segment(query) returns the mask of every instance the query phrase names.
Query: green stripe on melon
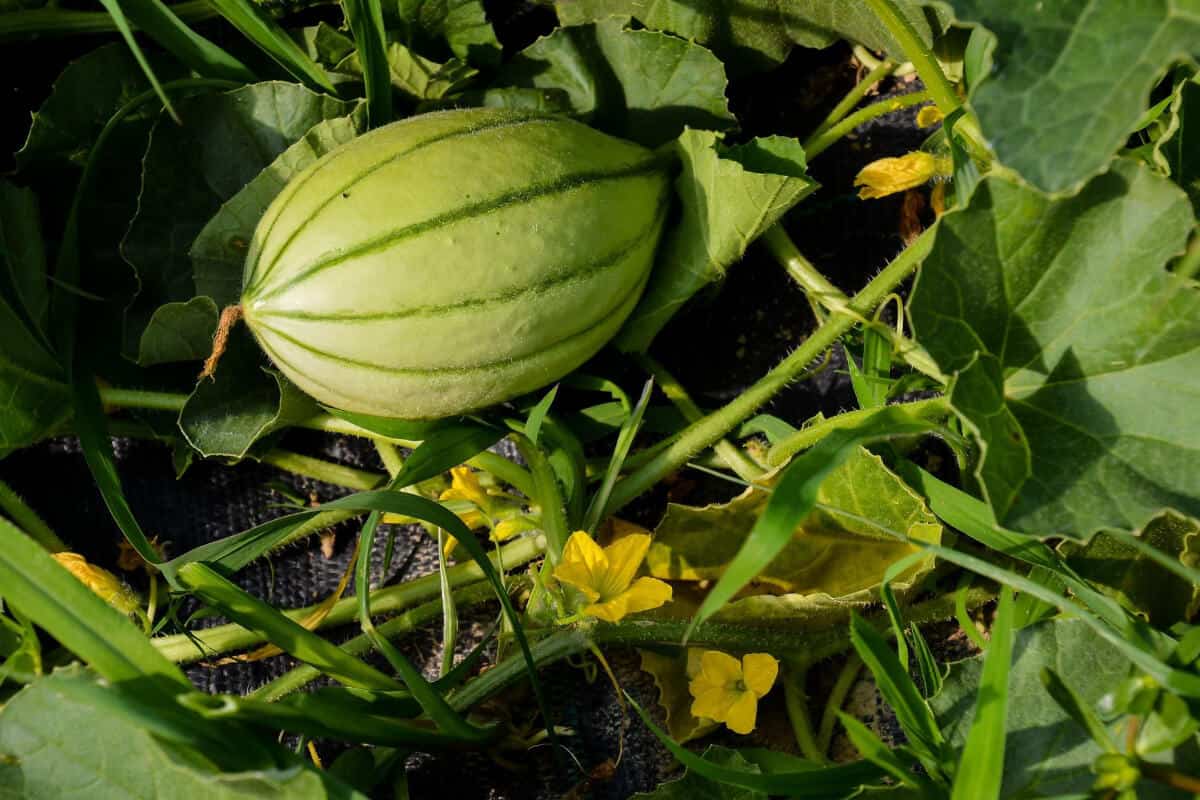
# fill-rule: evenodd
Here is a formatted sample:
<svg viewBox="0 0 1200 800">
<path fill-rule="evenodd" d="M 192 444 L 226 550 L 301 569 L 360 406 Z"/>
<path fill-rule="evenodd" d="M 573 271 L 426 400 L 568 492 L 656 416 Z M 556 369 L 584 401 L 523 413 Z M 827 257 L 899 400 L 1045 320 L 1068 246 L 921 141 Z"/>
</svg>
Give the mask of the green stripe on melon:
<svg viewBox="0 0 1200 800">
<path fill-rule="evenodd" d="M 587 360 L 614 335 L 639 298 L 648 276 L 668 204 L 669 184 L 664 164 L 645 149 L 568 120 L 485 108 L 427 114 L 380 128 L 332 152 L 298 176 L 280 194 L 260 222 L 248 255 L 242 304 L 247 324 L 271 359 L 298 386 L 325 404 L 361 413 L 413 419 L 440 417 L 482 408 L 551 383 Z"/>
</svg>

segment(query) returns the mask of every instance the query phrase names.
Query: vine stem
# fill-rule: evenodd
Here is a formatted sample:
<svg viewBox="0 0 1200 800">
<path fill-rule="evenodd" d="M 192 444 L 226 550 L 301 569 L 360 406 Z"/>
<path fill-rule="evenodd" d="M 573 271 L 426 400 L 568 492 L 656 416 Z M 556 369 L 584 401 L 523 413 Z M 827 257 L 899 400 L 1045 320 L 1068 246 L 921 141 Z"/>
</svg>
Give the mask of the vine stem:
<svg viewBox="0 0 1200 800">
<path fill-rule="evenodd" d="M 379 488 L 386 480 L 386 475 L 339 464 L 277 448 L 269 451 L 261 457 L 262 462 L 297 475 L 318 480 L 358 491 L 363 491 Z"/>
<path fill-rule="evenodd" d="M 672 438 L 658 454 L 615 485 L 603 517 L 616 512 L 671 473 L 683 466 L 691 456 L 721 439 L 803 372 L 809 364 L 830 347 L 860 319 L 868 317 L 881 302 L 916 269 L 929 250 L 936 226 L 924 232 L 873 279 L 850 301 L 848 314 L 835 315 L 820 326 L 787 358 L 725 406 L 690 425 Z"/>
<path fill-rule="evenodd" d="M 788 659 L 793 668 L 804 668 L 850 649 L 849 628 L 843 623 L 850 618 L 848 609 L 845 618 L 831 627 L 813 631 L 787 627 L 771 628 L 739 622 L 706 622 L 696 626 L 689 639 L 689 646 L 701 646 L 733 653 L 765 652 Z M 679 646 L 691 620 L 630 619 L 615 623 L 586 623 L 559 629 L 530 647 L 537 666 L 544 666 L 590 649 L 593 645 L 644 646 Z M 523 679 L 527 673 L 523 658 L 515 656 L 504 660 L 467 684 L 448 700 L 455 709 L 465 710 Z M 953 599 L 940 596 L 905 608 L 905 618 L 917 625 L 949 619 L 953 612 Z M 877 612 L 866 619 L 884 635 L 892 636 L 892 627 L 885 612 Z M 995 599 L 996 593 L 989 589 L 971 589 L 969 601 L 975 608 Z"/>
<path fill-rule="evenodd" d="M 798 745 L 804 757 L 818 764 L 826 762 L 825 753 L 821 751 L 815 738 L 808 705 L 808 697 L 805 689 L 806 669 L 796 669 L 788 667 L 782 677 L 786 710 Z"/>
<path fill-rule="evenodd" d="M 895 71 L 897 67 L 896 63 L 886 59 L 869 68 L 869 72 L 857 83 L 850 90 L 808 138 L 816 136 L 839 122 L 861 101 L 872 88 Z"/>
<path fill-rule="evenodd" d="M 851 653 L 846 663 L 840 671 L 827 699 L 818 730 L 817 739 L 817 747 L 822 756 L 826 756 L 832 743 L 833 733 L 838 720 L 837 713 L 841 710 L 850 691 L 853 686 L 862 667 L 862 659 L 855 653 Z"/>
<path fill-rule="evenodd" d="M 1174 273 L 1181 277 L 1190 279 L 1195 278 L 1200 271 L 1200 232 L 1196 232 L 1192 238 L 1184 254 L 1177 263 L 1174 269 Z"/>
<path fill-rule="evenodd" d="M 681 413 L 687 422 L 693 423 L 703 418 L 704 414 L 691 398 L 682 385 L 662 364 L 647 354 L 642 354 L 635 357 L 641 366 L 652 375 L 662 391 Z M 763 475 L 764 470 L 739 447 L 727 439 L 723 438 L 715 443 L 714 449 L 730 469 L 745 481 L 752 482 Z"/>
<path fill-rule="evenodd" d="M 926 102 L 931 99 L 928 91 L 917 91 L 873 103 L 851 114 L 829 128 L 816 132 L 804 142 L 803 147 L 807 159 L 811 160 L 858 127 L 872 119 Z"/>
<path fill-rule="evenodd" d="M 49 525 L 4 481 L 0 480 L 0 511 L 4 512 L 17 527 L 52 553 L 66 551 L 70 549 Z"/>
<path fill-rule="evenodd" d="M 190 663 L 227 652 L 252 647 L 265 641 L 264 637 L 235 623 L 231 623 L 207 629 L 151 639 L 152 643 L 164 656 L 178 663 Z M 436 572 L 398 585 L 372 591 L 371 611 L 373 615 L 393 614 L 439 596 L 441 591 L 441 578 Z M 541 536 L 529 536 L 510 542 L 489 556 L 495 567 L 511 569 L 540 557 L 545 552 L 545 539 Z M 357 614 L 357 598 L 351 597 L 337 601 L 318 627 L 333 627 L 353 622 Z M 447 581 L 455 588 L 483 580 L 485 576 L 478 564 L 471 560 L 446 569 Z M 297 622 L 317 611 L 318 605 L 286 610 L 280 612 Z"/>
<path fill-rule="evenodd" d="M 816 422 L 800 430 L 771 447 L 767 455 L 767 463 L 773 467 L 785 464 L 794 454 L 811 447 L 835 430 L 853 427 L 879 409 L 868 408 L 847 412 Z M 910 412 L 915 418 L 935 421 L 949 417 L 951 409 L 948 399 L 943 396 L 892 405 Z"/>
<path fill-rule="evenodd" d="M 946 117 L 950 116 L 961 104 L 954 87 L 948 80 L 930 49 L 926 46 L 908 20 L 900 13 L 893 0 L 866 0 L 867 4 L 904 51 L 905 55 L 913 64 L 926 87 L 930 97 Z"/>
</svg>

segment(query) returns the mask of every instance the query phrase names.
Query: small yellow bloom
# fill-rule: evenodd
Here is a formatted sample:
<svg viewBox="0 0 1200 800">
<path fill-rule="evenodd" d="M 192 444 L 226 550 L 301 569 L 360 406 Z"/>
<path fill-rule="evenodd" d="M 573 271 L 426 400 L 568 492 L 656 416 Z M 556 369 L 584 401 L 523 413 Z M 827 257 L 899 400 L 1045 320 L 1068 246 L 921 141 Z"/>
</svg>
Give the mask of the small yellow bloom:
<svg viewBox="0 0 1200 800">
<path fill-rule="evenodd" d="M 916 124 L 918 128 L 925 128 L 933 126 L 942 122 L 945 116 L 936 105 L 927 105 L 920 109 L 916 117 Z"/>
<path fill-rule="evenodd" d="M 89 563 L 82 555 L 71 552 L 58 552 L 52 554 L 56 561 L 65 568 L 77 579 L 108 604 L 127 615 L 137 613 L 141 610 L 139 601 L 135 593 L 122 583 L 113 573 Z"/>
<path fill-rule="evenodd" d="M 521 533 L 537 529 L 537 525 L 527 517 L 516 516 L 499 521 L 493 529 L 490 538 L 497 542 L 503 542 Z"/>
<path fill-rule="evenodd" d="M 949 173 L 950 166 L 947 159 L 937 157 L 921 151 L 915 151 L 898 158 L 885 158 L 874 161 L 863 168 L 855 178 L 854 185 L 862 187 L 859 192 L 860 199 L 872 199 L 879 198 L 919 186 L 938 176 L 943 176 Z"/>
<path fill-rule="evenodd" d="M 648 577 L 634 578 L 650 546 L 650 536 L 645 534 L 628 534 L 603 549 L 584 531 L 576 531 L 569 539 L 563 551 L 562 561 L 553 572 L 555 578 L 578 589 L 590 602 L 581 613 L 614 623 L 629 614 L 660 607 L 672 599 L 672 587 L 663 581 Z"/>
<path fill-rule="evenodd" d="M 451 468 L 451 487 L 440 493 L 439 500 L 462 500 L 470 502 L 477 506 L 479 510 L 468 511 L 460 514 L 460 519 L 472 530 L 488 526 L 486 514 L 490 513 L 491 499 L 480 483 L 475 472 L 465 465 Z"/>
<path fill-rule="evenodd" d="M 725 723 L 730 730 L 740 734 L 750 733 L 755 727 L 758 700 L 770 691 L 778 675 L 778 661 L 767 653 L 746 654 L 740 662 L 730 655 L 717 651 L 705 651 L 702 655 L 700 673 L 689 683 L 689 690 L 694 699 L 691 708 L 693 716 Z"/>
</svg>

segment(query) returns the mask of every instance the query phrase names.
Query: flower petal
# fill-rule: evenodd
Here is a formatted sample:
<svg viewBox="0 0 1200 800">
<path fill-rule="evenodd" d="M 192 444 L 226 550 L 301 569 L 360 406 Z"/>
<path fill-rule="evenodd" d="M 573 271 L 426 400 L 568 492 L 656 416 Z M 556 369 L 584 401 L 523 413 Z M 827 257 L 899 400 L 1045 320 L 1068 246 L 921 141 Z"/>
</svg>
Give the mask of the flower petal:
<svg viewBox="0 0 1200 800">
<path fill-rule="evenodd" d="M 585 531 L 577 531 L 571 535 L 563 550 L 562 561 L 553 573 L 558 580 L 571 584 L 585 593 L 591 601 L 597 599 L 600 594 L 600 583 L 607 571 L 608 562 L 604 552 Z"/>
<path fill-rule="evenodd" d="M 583 614 L 610 622 L 617 622 L 630 613 L 628 606 L 628 594 L 623 593 L 611 600 L 586 606 L 583 610 Z"/>
<path fill-rule="evenodd" d="M 728 709 L 723 720 L 728 728 L 736 733 L 747 734 L 753 731 L 756 723 L 757 697 L 751 692 L 747 691 L 742 693 Z"/>
<path fill-rule="evenodd" d="M 627 534 L 603 549 L 609 565 L 605 582 L 606 586 L 601 589 L 602 593 L 609 595 L 621 592 L 628 588 L 643 561 L 650 546 L 651 537 L 646 534 Z"/>
<path fill-rule="evenodd" d="M 671 601 L 673 594 L 672 587 L 665 582 L 654 578 L 643 577 L 636 580 L 631 587 L 620 595 L 626 600 L 628 608 L 626 613 L 630 614 L 651 609 L 657 608 Z"/>
<path fill-rule="evenodd" d="M 697 688 L 697 682 L 689 684 L 689 691 L 693 694 L 694 700 L 690 709 L 692 715 L 699 718 L 711 719 L 715 721 L 723 721 L 734 701 L 738 699 L 736 694 L 721 688 Z"/>
<path fill-rule="evenodd" d="M 772 687 L 778 675 L 779 663 L 774 657 L 764 653 L 745 654 L 742 661 L 743 681 L 746 687 L 758 697 L 766 695 Z"/>
<path fill-rule="evenodd" d="M 901 157 L 892 157 L 879 159 L 865 166 L 855 178 L 854 186 L 862 187 L 859 193 L 860 199 L 872 199 L 882 197 L 924 184 L 938 173 L 938 161 L 933 155 L 920 151 L 913 151 Z"/>
<path fill-rule="evenodd" d="M 742 671 L 740 662 L 735 658 L 725 653 L 718 651 L 708 650 L 701 655 L 701 674 L 706 680 L 715 685 L 727 685 L 735 684 L 742 679 Z"/>
</svg>

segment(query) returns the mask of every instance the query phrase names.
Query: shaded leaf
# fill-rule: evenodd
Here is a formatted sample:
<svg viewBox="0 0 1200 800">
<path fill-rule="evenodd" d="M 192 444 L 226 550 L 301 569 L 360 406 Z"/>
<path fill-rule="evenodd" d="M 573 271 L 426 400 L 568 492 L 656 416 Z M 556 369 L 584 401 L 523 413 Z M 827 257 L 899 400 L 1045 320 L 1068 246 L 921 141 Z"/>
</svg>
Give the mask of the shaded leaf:
<svg viewBox="0 0 1200 800">
<path fill-rule="evenodd" d="M 707 49 L 679 38 L 652 31 L 625 29 L 626 20 L 611 18 L 593 24 L 562 28 L 540 39 L 517 55 L 501 74 L 500 84 L 566 91 L 575 112 L 582 115 L 589 124 L 605 132 L 649 146 L 656 146 L 677 137 L 686 126 L 710 129 L 726 129 L 737 123 L 728 109 L 724 93 L 727 81 L 722 63 Z"/>
<path fill-rule="evenodd" d="M 812 48 L 825 48 L 841 37 L 859 42 L 874 50 L 885 50 L 898 60 L 904 60 L 903 52 L 865 3 L 822 0 L 554 0 L 561 24 L 574 25 L 596 21 L 615 14 L 630 15 L 649 28 L 666 31 L 708 45 L 731 66 L 742 71 L 768 68 L 784 60 L 794 45 Z M 932 19 L 917 1 L 899 0 L 896 4 L 926 44 L 931 44 L 935 35 L 940 32 L 948 15 Z"/>
<path fill-rule="evenodd" d="M 470 84 L 479 71 L 456 59 L 441 63 L 423 57 L 398 42 L 390 42 L 386 48 L 386 58 L 391 86 L 418 100 L 438 100 L 460 91 Z M 337 64 L 336 71 L 345 74 L 362 75 L 361 59 L 357 53 L 353 53 Z"/>
<path fill-rule="evenodd" d="M 137 363 L 143 366 L 191 360 L 202 360 L 210 354 L 212 347 L 212 339 L 221 311 L 209 296 L 197 296 L 188 301 L 166 303 L 155 310 L 141 336 L 137 353 Z"/>
<path fill-rule="evenodd" d="M 985 132 L 1000 161 L 1043 190 L 1053 192 L 1076 189 L 1095 174 L 1102 172 L 1141 118 L 1153 86 L 1173 62 L 1200 56 L 1200 10 L 1194 2 L 1118 3 L 1046 3 L 1039 0 L 1016 0 L 1000 3 L 983 0 L 949 0 L 960 21 L 980 23 L 997 35 L 992 74 L 975 89 L 972 102 Z M 1097 52 L 1103 52 L 1102 67 L 1097 71 Z"/>
<path fill-rule="evenodd" d="M 162 739 L 149 721 L 139 722 L 128 695 L 102 687 L 83 671 L 74 670 L 49 676 L 24 689 L 0 711 L 0 750 L 7 758 L 0 761 L 0 794 L 15 797 L 86 797 L 98 800 L 125 800 L 134 791 L 165 800 L 203 797 L 218 800 L 241 798 L 295 798 L 306 800 L 362 797 L 293 758 L 290 764 L 224 774 L 201 753 Z M 142 710 L 143 720 L 159 710 Z"/>
<path fill-rule="evenodd" d="M 35 113 L 24 144 L 15 156 L 19 170 L 37 166 L 83 165 L 93 143 L 106 123 L 119 108 L 151 87 L 126 45 L 113 43 L 98 48 L 70 63 L 56 80 L 48 98 Z M 169 80 L 182 73 L 167 59 L 152 54 L 150 60 L 157 73 Z M 147 107 L 154 113 L 158 109 Z"/>
<path fill-rule="evenodd" d="M 411 40 L 418 43 L 432 39 L 443 39 L 455 56 L 472 64 L 494 66 L 500 62 L 501 46 L 486 16 L 484 4 L 479 0 L 398 0 L 397 10 L 402 21 L 406 24 Z"/>
<path fill-rule="evenodd" d="M 797 140 L 776 136 L 756 139 L 729 149 L 719 144 L 717 133 L 687 129 L 672 146 L 684 166 L 674 185 L 682 207 L 680 221 L 665 233 L 646 292 L 616 338 L 617 346 L 626 351 L 644 351 L 661 329 L 695 293 L 707 285 L 722 278 L 728 268 L 742 257 L 751 242 L 773 225 L 786 212 L 819 186 L 807 176 L 804 152 Z"/>
<path fill-rule="evenodd" d="M 946 374 L 957 373 L 950 400 L 982 450 L 976 474 L 999 522 L 1024 532 L 1082 537 L 1099 528 L 1138 528 L 1165 506 L 1200 514 L 1200 474 L 1193 469 L 1200 443 L 1192 400 L 1200 390 L 1200 295 L 1193 284 L 1164 271 L 1165 262 L 1181 251 L 1194 223 L 1190 204 L 1178 189 L 1143 165 L 1124 160 L 1073 197 L 1058 201 L 998 176 L 983 180 L 964 209 L 946 215 L 920 273 L 909 308 L 917 335 Z"/>
<path fill-rule="evenodd" d="M 689 690 L 689 682 L 699 671 L 699 660 L 700 648 L 679 648 L 668 653 L 645 650 L 639 650 L 641 669 L 650 674 L 658 690 L 658 702 L 665 714 L 667 731 L 676 742 L 684 743 L 707 734 L 720 727 L 720 723 L 705 719 L 700 719 L 692 715 L 691 706 L 694 699 Z"/>
<path fill-rule="evenodd" d="M 686 768 L 680 777 L 661 783 L 653 791 L 637 793 L 631 796 L 637 800 L 767 800 L 767 795 L 756 790 L 722 784 L 699 775 Z M 738 751 L 710 744 L 700 756 L 710 763 L 731 769 L 752 773 L 761 771 L 758 767 L 745 759 Z"/>
<path fill-rule="evenodd" d="M 1014 643 L 1014 657 L 1008 679 L 1009 699 L 1002 796 L 1050 797 L 1076 793 L 1087 796 L 1095 778 L 1091 770 L 1092 761 L 1103 752 L 1086 731 L 1067 714 L 1050 695 L 1040 677 L 1043 667 L 1052 668 L 1083 702 L 1092 708 L 1130 673 L 1130 665 L 1112 645 L 1102 641 L 1081 621 L 1061 619 L 1042 623 L 1017 631 Z M 942 692 L 930 702 L 951 746 L 961 748 L 972 725 L 983 659 L 978 657 L 953 664 Z M 1194 773 L 1200 764 L 1200 752 L 1193 744 L 1176 751 L 1150 755 L 1148 760 L 1174 763 L 1177 768 Z M 1144 780 L 1137 785 L 1138 797 L 1162 798 L 1179 796 L 1160 784 Z"/>
<path fill-rule="evenodd" d="M 237 459 L 243 458 L 258 440 L 282 428 L 313 416 L 320 410 L 316 403 L 278 373 L 267 369 L 258 346 L 244 329 L 236 329 L 230 336 L 229 345 L 212 378 L 201 379 L 187 400 L 179 418 L 179 426 L 189 444 L 205 457 L 222 456 Z"/>
<path fill-rule="evenodd" d="M 1200 587 L 1161 566 L 1133 546 L 1104 532 L 1096 534 L 1088 543 L 1063 542 L 1059 548 L 1071 567 L 1101 590 L 1118 598 L 1129 608 L 1145 613 L 1154 626 L 1165 629 L 1194 615 L 1200 602 Z M 1197 551 L 1200 540 L 1200 525 L 1193 519 L 1168 511 L 1155 517 L 1140 533 L 1140 538 L 1149 545 L 1188 566 L 1195 566 L 1200 555 Z"/>
<path fill-rule="evenodd" d="M 167 302 L 190 300 L 197 292 L 187 248 L 222 205 L 247 185 L 279 155 L 320 121 L 349 114 L 354 105 L 312 92 L 296 84 L 272 82 L 247 86 L 231 92 L 184 99 L 177 103 L 183 125 L 160 121 L 155 127 L 143 163 L 142 186 L 138 211 L 123 242 L 123 253 L 135 270 L 140 283 L 139 294 L 126 312 L 126 353 L 136 355 L 142 332 L 156 308 Z"/>
<path fill-rule="evenodd" d="M 937 543 L 940 539 L 941 528 L 922 500 L 886 467 L 879 457 L 859 448 L 823 482 L 816 496 L 821 505 L 798 525 L 789 544 L 759 573 L 756 582 L 786 593 L 823 595 L 852 602 L 866 600 L 882 580 L 889 565 L 920 550 L 885 531 Z M 666 579 L 695 581 L 719 579 L 765 510 L 770 494 L 752 487 L 730 502 L 699 507 L 670 504 L 656 531 L 646 562 L 650 575 Z M 933 559 L 928 559 L 904 576 L 909 582 L 929 568 Z M 778 481 L 778 472 L 759 479 L 758 484 L 770 487 Z"/>
</svg>

